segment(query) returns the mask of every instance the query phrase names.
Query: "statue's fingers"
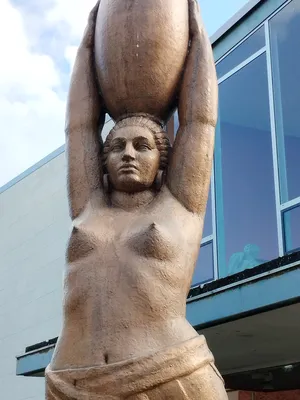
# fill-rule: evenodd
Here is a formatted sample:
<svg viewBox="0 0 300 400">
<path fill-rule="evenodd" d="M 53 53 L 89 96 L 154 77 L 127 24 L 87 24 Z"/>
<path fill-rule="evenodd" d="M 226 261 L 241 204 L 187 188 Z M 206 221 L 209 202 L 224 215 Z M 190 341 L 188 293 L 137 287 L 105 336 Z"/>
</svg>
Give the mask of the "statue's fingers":
<svg viewBox="0 0 300 400">
<path fill-rule="evenodd" d="M 89 15 L 88 22 L 88 23 L 85 29 L 81 45 L 81 47 L 91 48 L 93 46 L 93 42 L 96 24 L 98 10 L 100 2 L 100 0 L 99 0 L 92 10 Z"/>
<path fill-rule="evenodd" d="M 200 8 L 199 4 L 197 0 L 188 0 L 189 4 L 189 17 L 190 29 L 192 34 L 196 32 L 198 30 L 203 26 L 203 23 L 201 17 Z"/>
<path fill-rule="evenodd" d="M 96 22 L 97 15 L 99 7 L 100 1 L 101 0 L 98 0 L 96 4 L 92 10 L 91 11 L 89 15 L 88 21 L 89 25 L 91 24 L 95 24 Z"/>
<path fill-rule="evenodd" d="M 199 4 L 197 0 L 188 0 L 189 6 L 189 12 L 190 14 L 194 14 L 200 11 L 200 9 Z"/>
</svg>

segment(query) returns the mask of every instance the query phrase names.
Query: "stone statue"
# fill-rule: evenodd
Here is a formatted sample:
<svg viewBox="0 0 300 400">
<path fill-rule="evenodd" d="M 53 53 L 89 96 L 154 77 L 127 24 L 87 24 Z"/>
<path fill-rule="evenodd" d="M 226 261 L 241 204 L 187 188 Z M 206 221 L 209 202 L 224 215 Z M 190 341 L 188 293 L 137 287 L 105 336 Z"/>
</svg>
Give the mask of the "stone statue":
<svg viewBox="0 0 300 400">
<path fill-rule="evenodd" d="M 104 55 L 97 62 L 97 34 L 103 35 L 109 52 L 110 18 L 102 32 L 98 25 L 102 5 L 97 5 L 90 15 L 88 26 L 79 49 L 72 77 L 67 111 L 66 140 L 70 210 L 73 223 L 73 228 L 68 247 L 64 287 L 63 326 L 51 363 L 46 370 L 46 399 L 51 400 L 75 400 L 118 399 L 139 400 L 180 399 L 223 400 L 227 398 L 222 378 L 215 366 L 213 357 L 203 336 L 199 336 L 186 319 L 186 302 L 199 249 L 209 188 L 217 113 L 217 82 L 211 46 L 200 17 L 197 2 L 193 0 L 175 0 L 186 5 L 178 15 L 185 15 L 178 32 L 183 35 L 183 43 L 178 44 L 180 56 L 176 61 L 182 72 L 171 71 L 172 63 L 166 70 L 162 67 L 161 72 L 171 76 L 165 76 L 168 98 L 162 93 L 156 93 L 156 86 L 164 87 L 142 68 L 140 73 L 150 79 L 145 83 L 130 64 L 122 75 L 130 74 L 130 79 L 121 77 L 105 70 L 111 65 L 118 69 L 118 63 Z M 172 151 L 163 127 L 174 106 L 178 106 L 180 125 Z M 111 15 L 116 15 L 116 9 L 111 4 L 125 4 L 128 10 L 118 14 L 126 36 L 133 24 L 124 25 L 130 11 L 139 1 L 101 0 Z M 117 122 L 103 145 L 99 135 L 108 111 Z M 163 43 L 157 43 L 155 25 L 153 31 L 155 45 L 144 51 L 144 57 L 155 57 Z M 119 53 L 112 49 L 120 59 L 126 40 L 118 36 L 120 43 Z M 152 11 L 147 8 L 151 0 L 143 1 L 148 18 Z M 154 70 L 159 70 L 160 59 L 153 59 Z M 143 65 L 145 58 L 138 52 L 137 62 Z M 156 2 L 171 6 L 175 1 L 165 0 Z M 135 92 L 129 89 L 130 83 L 136 85 Z M 174 41 L 167 37 L 166 41 L 174 47 Z M 171 23 L 175 14 L 169 10 Z M 145 37 L 139 43 L 144 47 Z M 158 32 L 165 31 L 160 25 Z"/>
</svg>

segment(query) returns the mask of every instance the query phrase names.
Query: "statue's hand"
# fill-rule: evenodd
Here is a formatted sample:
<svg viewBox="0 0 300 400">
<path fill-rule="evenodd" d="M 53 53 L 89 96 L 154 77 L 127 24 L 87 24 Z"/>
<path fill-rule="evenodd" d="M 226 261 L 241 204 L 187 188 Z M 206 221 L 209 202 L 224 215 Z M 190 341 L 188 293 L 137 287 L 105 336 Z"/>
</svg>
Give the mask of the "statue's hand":
<svg viewBox="0 0 300 400">
<path fill-rule="evenodd" d="M 200 9 L 199 4 L 197 0 L 188 0 L 189 6 L 189 20 L 190 34 L 191 38 L 192 38 L 200 33 L 203 29 L 203 24 L 200 13 Z"/>
<path fill-rule="evenodd" d="M 66 132 L 79 127 L 84 127 L 88 131 L 93 123 L 99 120 L 99 115 L 105 115 L 102 99 L 100 95 L 95 72 L 93 55 L 95 31 L 97 16 L 100 0 L 99 0 L 90 13 L 87 26 L 84 33 L 83 37 L 78 49 L 74 65 L 70 84 L 66 115 Z"/>
<path fill-rule="evenodd" d="M 88 23 L 84 33 L 82 41 L 80 47 L 83 48 L 87 48 L 91 49 L 93 47 L 94 43 L 94 39 L 96 23 L 98 10 L 100 2 L 100 0 L 98 0 L 96 4 L 89 14 Z"/>
</svg>

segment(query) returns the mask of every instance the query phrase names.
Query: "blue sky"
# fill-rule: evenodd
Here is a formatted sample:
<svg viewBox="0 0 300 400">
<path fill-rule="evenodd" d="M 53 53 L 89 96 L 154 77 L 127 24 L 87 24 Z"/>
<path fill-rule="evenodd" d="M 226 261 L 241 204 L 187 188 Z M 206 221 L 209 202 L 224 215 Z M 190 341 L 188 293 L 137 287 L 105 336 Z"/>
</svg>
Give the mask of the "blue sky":
<svg viewBox="0 0 300 400">
<path fill-rule="evenodd" d="M 202 14 L 205 25 L 210 36 L 217 30 L 225 23 L 249 1 L 247 0 L 200 0 L 199 2 L 202 10 Z"/>
<path fill-rule="evenodd" d="M 0 46 L 2 54 L 0 66 L 0 119 L 1 123 L 0 138 L 0 187 L 28 168 L 64 143 L 64 124 L 65 102 L 69 83 L 70 73 L 76 52 L 89 12 L 97 0 L 0 0 Z M 248 0 L 200 0 L 203 19 L 210 36 L 244 5 Z"/>
</svg>

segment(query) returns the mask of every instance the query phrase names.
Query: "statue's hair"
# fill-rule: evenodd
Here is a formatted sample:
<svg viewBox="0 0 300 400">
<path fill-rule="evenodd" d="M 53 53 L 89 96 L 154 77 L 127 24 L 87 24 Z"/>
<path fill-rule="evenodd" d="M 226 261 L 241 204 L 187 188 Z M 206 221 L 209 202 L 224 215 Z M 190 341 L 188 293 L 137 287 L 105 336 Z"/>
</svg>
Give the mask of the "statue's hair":
<svg viewBox="0 0 300 400">
<path fill-rule="evenodd" d="M 106 169 L 107 158 L 110 150 L 110 144 L 114 134 L 118 129 L 125 127 L 138 126 L 146 128 L 153 134 L 156 146 L 160 153 L 160 164 L 159 169 L 163 170 L 163 171 L 167 168 L 170 149 L 170 143 L 169 139 L 160 122 L 149 118 L 148 116 L 141 115 L 139 116 L 130 116 L 119 120 L 111 130 L 108 135 L 104 143 L 102 156 L 102 160 L 104 171 L 107 172 Z"/>
</svg>

